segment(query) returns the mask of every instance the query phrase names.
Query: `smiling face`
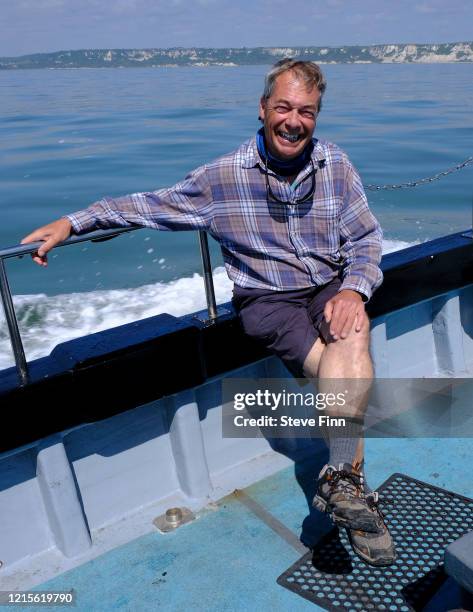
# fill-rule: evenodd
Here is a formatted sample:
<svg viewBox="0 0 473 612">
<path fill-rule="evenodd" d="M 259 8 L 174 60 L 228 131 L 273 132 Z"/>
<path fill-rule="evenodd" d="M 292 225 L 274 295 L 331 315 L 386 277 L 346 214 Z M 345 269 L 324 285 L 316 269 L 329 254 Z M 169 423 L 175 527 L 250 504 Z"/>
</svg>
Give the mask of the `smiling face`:
<svg viewBox="0 0 473 612">
<path fill-rule="evenodd" d="M 272 155 L 282 160 L 290 160 L 298 156 L 311 140 L 316 123 L 317 113 L 321 94 L 315 86 L 308 90 L 307 85 L 292 72 L 288 70 L 276 78 L 271 96 L 267 99 L 262 98 L 260 102 L 260 116 L 263 120 L 266 143 Z"/>
</svg>

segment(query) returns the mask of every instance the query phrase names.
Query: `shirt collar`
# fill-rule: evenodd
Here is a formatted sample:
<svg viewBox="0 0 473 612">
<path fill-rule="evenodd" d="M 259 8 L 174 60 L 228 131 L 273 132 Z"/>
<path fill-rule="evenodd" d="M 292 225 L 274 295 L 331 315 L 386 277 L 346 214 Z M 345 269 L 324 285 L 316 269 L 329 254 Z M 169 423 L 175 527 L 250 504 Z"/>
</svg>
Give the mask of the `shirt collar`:
<svg viewBox="0 0 473 612">
<path fill-rule="evenodd" d="M 241 167 L 248 169 L 259 165 L 263 168 L 265 164 L 258 151 L 256 141 L 256 137 L 252 137 L 247 144 L 247 149 L 242 158 Z M 316 168 L 323 167 L 326 159 L 323 147 L 318 139 L 313 138 L 314 147 L 311 156 L 311 158 Z"/>
</svg>

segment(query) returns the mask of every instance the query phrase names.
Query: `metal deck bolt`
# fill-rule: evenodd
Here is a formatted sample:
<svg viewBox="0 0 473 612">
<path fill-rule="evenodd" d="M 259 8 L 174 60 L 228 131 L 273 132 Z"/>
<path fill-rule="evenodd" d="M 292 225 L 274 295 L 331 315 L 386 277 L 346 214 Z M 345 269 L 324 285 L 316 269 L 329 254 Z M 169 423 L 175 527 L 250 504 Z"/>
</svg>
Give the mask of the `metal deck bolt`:
<svg viewBox="0 0 473 612">
<path fill-rule="evenodd" d="M 166 512 L 153 520 L 153 524 L 157 527 L 160 532 L 165 533 L 169 532 L 195 519 L 194 515 L 187 507 L 173 507 L 166 510 Z"/>
<path fill-rule="evenodd" d="M 183 515 L 182 511 L 180 508 L 176 507 L 177 508 L 171 508 L 166 511 L 165 515 L 166 517 L 166 521 L 170 523 L 172 526 L 176 527 L 181 523 Z"/>
</svg>

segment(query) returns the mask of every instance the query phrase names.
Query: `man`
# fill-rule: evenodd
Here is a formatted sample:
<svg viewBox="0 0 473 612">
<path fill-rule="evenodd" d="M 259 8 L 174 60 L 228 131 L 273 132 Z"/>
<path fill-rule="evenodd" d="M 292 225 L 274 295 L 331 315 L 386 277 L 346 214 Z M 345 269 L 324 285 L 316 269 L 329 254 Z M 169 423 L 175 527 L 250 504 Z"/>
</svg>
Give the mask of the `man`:
<svg viewBox="0 0 473 612">
<path fill-rule="evenodd" d="M 335 523 L 346 528 L 355 552 L 370 564 L 379 565 L 391 564 L 396 557 L 392 540 L 377 506 L 377 495 L 366 487 L 362 473 L 363 453 L 360 424 L 373 371 L 369 353 L 369 324 L 364 305 L 383 278 L 378 266 L 381 255 L 381 230 L 369 209 L 359 176 L 344 153 L 335 145 L 314 139 L 313 135 L 326 83 L 318 66 L 310 62 L 281 60 L 267 75 L 259 110 L 263 127 L 256 136 L 231 153 L 195 170 L 182 182 L 170 188 L 112 199 L 104 198 L 86 209 L 65 217 L 32 232 L 22 242 L 45 241 L 32 258 L 40 265 L 47 265 L 47 252 L 71 234 L 95 229 L 136 225 L 165 230 L 207 230 L 221 245 L 227 271 L 234 284 L 234 303 L 247 334 L 257 338 L 282 359 L 293 375 L 319 379 L 319 388 L 336 379 L 354 381 L 350 418 L 342 436 L 329 437 L 330 459 L 320 474 L 314 506 L 330 514 Z"/>
</svg>

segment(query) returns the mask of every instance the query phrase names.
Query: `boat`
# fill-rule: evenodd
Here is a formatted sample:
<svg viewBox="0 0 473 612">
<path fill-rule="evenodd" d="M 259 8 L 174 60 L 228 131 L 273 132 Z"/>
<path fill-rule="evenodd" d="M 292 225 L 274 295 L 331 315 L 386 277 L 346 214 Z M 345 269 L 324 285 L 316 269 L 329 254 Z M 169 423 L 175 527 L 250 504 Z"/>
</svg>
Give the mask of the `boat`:
<svg viewBox="0 0 473 612">
<path fill-rule="evenodd" d="M 345 595 L 338 601 L 328 586 L 317 603 L 307 592 L 290 590 L 282 578 L 291 566 L 314 551 L 332 533 L 326 518 L 310 507 L 317 473 L 326 460 L 325 446 L 318 437 L 224 436 L 225 399 L 221 396 L 226 383 L 243 380 L 291 381 L 284 366 L 244 335 L 230 303 L 215 306 L 205 235 L 200 235 L 209 310 L 176 317 L 163 314 L 59 344 L 50 354 L 26 364 L 16 326 L 3 259 L 27 254 L 35 245 L 17 245 L 0 251 L 2 296 L 17 365 L 0 372 L 0 404 L 4 421 L 0 440 L 0 603 L 46 601 L 32 598 L 63 594 L 56 602 L 65 608 L 74 599 L 76 610 L 295 610 L 338 609 L 425 610 L 471 609 L 473 555 L 470 535 L 462 536 L 473 516 L 471 475 L 472 425 L 467 408 L 473 370 L 473 231 L 455 233 L 384 256 L 381 265 L 386 280 L 367 306 L 372 323 L 371 350 L 377 380 L 397 381 L 387 403 L 402 398 L 399 412 L 384 420 L 384 434 L 367 438 L 366 471 L 374 488 L 392 477 L 405 489 L 416 481 L 439 507 L 448 494 L 456 504 L 464 504 L 456 536 L 470 537 L 469 543 L 452 536 L 457 542 L 448 547 L 444 573 L 444 550 L 437 554 L 435 586 L 420 605 L 408 594 L 422 590 L 420 582 L 433 568 L 421 567 L 408 579 L 400 601 L 373 592 L 356 603 Z M 422 397 L 428 399 L 411 407 L 421 381 L 443 383 Z M 69 241 L 105 239 L 120 233 L 114 229 L 71 238 Z M 344 594 L 355 577 L 352 570 L 337 575 Z M 451 391 L 459 390 L 464 403 L 459 411 Z M 377 568 L 378 578 L 385 581 L 389 568 Z M 402 555 L 406 564 L 416 553 Z M 382 384 L 377 406 L 383 405 Z M 453 518 L 445 515 L 444 530 Z M 449 399 L 433 407 L 432 400 Z"/>
</svg>

